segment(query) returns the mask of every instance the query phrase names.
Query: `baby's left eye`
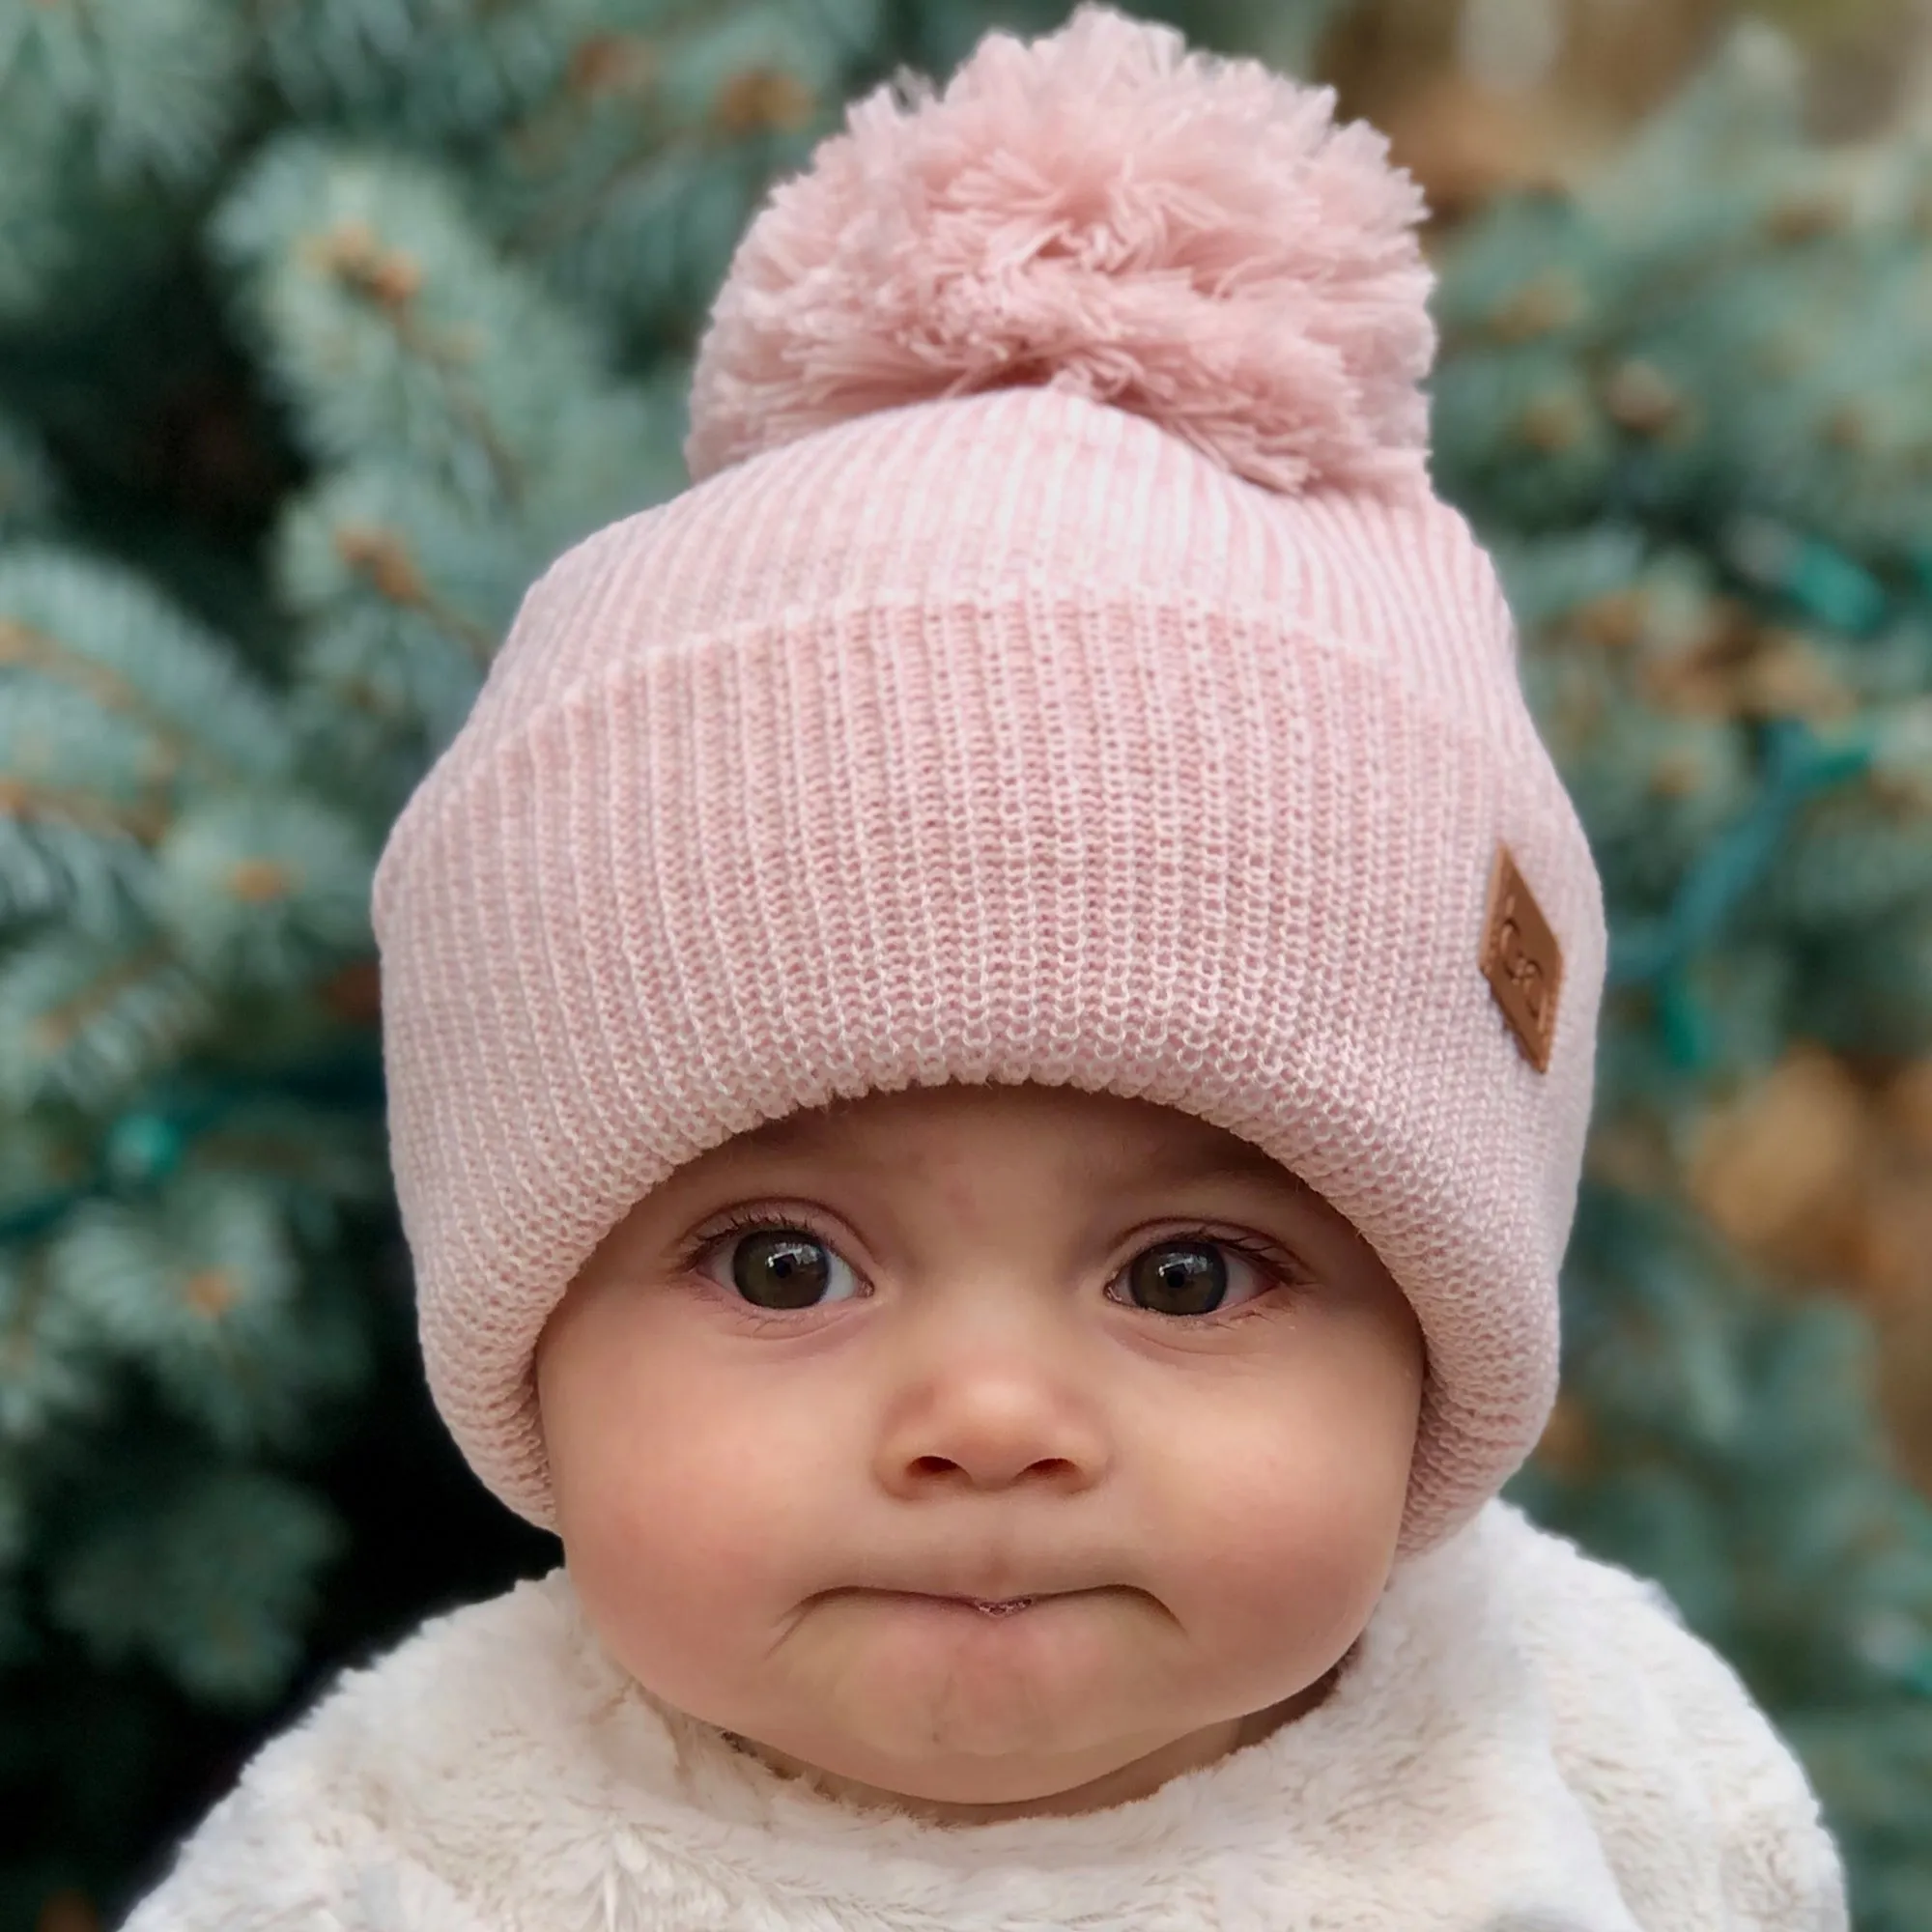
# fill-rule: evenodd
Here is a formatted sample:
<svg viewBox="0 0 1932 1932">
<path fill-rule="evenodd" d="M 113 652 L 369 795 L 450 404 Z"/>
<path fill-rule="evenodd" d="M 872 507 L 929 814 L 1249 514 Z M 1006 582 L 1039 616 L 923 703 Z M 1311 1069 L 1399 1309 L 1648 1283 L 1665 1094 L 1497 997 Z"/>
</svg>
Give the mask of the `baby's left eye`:
<svg viewBox="0 0 1932 1932">
<path fill-rule="evenodd" d="M 1262 1262 L 1244 1252 L 1236 1242 L 1196 1236 L 1165 1239 L 1140 1252 L 1116 1280 L 1124 1285 L 1131 1305 L 1169 1316 L 1195 1316 L 1218 1312 L 1227 1300 L 1230 1289 L 1230 1257 L 1236 1276 L 1247 1275 L 1253 1284 L 1251 1299 L 1277 1286 L 1277 1279 Z"/>
</svg>

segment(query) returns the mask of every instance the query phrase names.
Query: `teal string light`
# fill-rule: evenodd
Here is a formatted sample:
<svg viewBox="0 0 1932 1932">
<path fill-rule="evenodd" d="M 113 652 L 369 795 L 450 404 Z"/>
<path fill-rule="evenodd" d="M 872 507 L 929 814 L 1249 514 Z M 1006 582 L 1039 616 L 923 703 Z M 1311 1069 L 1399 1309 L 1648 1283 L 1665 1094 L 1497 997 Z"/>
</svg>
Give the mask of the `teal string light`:
<svg viewBox="0 0 1932 1932">
<path fill-rule="evenodd" d="M 1648 983 L 1653 987 L 1660 1037 L 1672 1065 L 1693 1069 L 1708 1066 L 1715 1032 L 1688 979 L 1692 959 L 1715 944 L 1735 908 L 1762 878 L 1787 834 L 1794 814 L 1807 799 L 1864 772 L 1874 750 L 1872 730 L 1867 724 L 1827 741 L 1797 720 L 1777 720 L 1764 726 L 1765 782 L 1748 810 L 1708 846 L 1684 878 L 1664 918 L 1634 923 L 1613 936 L 1606 979 L 1612 986 Z"/>
<path fill-rule="evenodd" d="M 179 1166 L 188 1141 L 181 1121 L 161 1112 L 144 1111 L 127 1115 L 112 1124 L 105 1141 L 102 1167 L 117 1185 L 132 1188 L 152 1185 L 168 1178 Z"/>
<path fill-rule="evenodd" d="M 1912 1661 L 1899 1675 L 1899 1682 L 1914 1694 L 1932 1702 L 1932 1640 L 1921 1645 Z"/>
<path fill-rule="evenodd" d="M 199 1083 L 190 1090 L 172 1090 L 122 1115 L 104 1129 L 93 1170 L 77 1182 L 33 1197 L 0 1218 L 0 1245 L 24 1241 L 43 1234 L 82 1202 L 93 1198 L 137 1194 L 162 1184 L 187 1160 L 195 1141 L 246 1102 L 265 1097 L 292 1100 L 330 1111 L 381 1115 L 385 1099 L 379 1060 L 363 1049 L 316 1066 L 289 1070 L 276 1078 L 242 1082 Z"/>
<path fill-rule="evenodd" d="M 1884 619 L 1889 599 L 1876 579 L 1837 550 L 1813 539 L 1801 542 L 1781 590 L 1803 611 L 1830 628 L 1851 637 L 1868 637 Z"/>
<path fill-rule="evenodd" d="M 1761 517 L 1740 518 L 1725 534 L 1724 549 L 1733 567 L 1761 590 L 1798 609 L 1807 617 L 1846 637 L 1869 637 L 1885 620 L 1890 601 L 1887 588 L 1871 572 L 1834 546 Z"/>
<path fill-rule="evenodd" d="M 1670 1064 L 1685 1070 L 1701 1071 L 1710 1065 L 1714 1052 L 1714 1030 L 1709 1016 L 1691 988 L 1681 962 L 1658 976 L 1655 985 L 1657 1026 Z"/>
</svg>

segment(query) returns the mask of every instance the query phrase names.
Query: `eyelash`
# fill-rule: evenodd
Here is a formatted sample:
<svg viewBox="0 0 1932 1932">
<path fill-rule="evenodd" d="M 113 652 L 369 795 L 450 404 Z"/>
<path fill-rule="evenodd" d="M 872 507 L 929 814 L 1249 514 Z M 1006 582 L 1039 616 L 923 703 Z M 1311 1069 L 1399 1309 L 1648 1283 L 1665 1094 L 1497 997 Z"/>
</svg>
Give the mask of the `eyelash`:
<svg viewBox="0 0 1932 1932">
<path fill-rule="evenodd" d="M 1270 1290 L 1231 1310 L 1200 1316 L 1160 1317 L 1195 1328 L 1224 1327 L 1262 1310 L 1271 1290 L 1305 1286 L 1310 1278 L 1282 1251 L 1205 1227 L 1182 1227 L 1159 1237 L 1159 1244 L 1196 1240 L 1227 1249 L 1250 1262 L 1270 1283 Z M 704 1257 L 737 1234 L 797 1228 L 830 1247 L 836 1246 L 836 1238 L 810 1212 L 800 1211 L 780 1215 L 736 1209 L 687 1244 L 677 1263 L 681 1273 L 694 1273 Z M 733 1308 L 753 1329 L 796 1329 L 820 1310 L 809 1309 L 775 1315 L 734 1300 Z"/>
</svg>

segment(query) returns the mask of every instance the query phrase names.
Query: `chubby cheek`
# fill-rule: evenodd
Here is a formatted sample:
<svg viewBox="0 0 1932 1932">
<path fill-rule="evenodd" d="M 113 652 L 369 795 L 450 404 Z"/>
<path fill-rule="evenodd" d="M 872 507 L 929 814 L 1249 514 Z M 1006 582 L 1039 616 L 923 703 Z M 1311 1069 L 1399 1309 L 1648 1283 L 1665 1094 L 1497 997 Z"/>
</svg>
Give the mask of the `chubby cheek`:
<svg viewBox="0 0 1932 1932">
<path fill-rule="evenodd" d="M 639 1681 L 668 1700 L 698 1710 L 751 1676 L 800 1599 L 822 1585 L 808 1567 L 823 1498 L 811 1473 L 827 1453 L 825 1412 L 805 1416 L 776 1384 L 748 1389 L 744 1368 L 728 1368 L 699 1348 L 657 1346 L 647 1323 L 604 1320 L 560 1328 L 547 1339 L 539 1380 L 561 1535 L 573 1582 L 605 1642 Z"/>
<path fill-rule="evenodd" d="M 1192 1423 L 1196 1453 L 1167 1466 L 1160 1515 L 1171 1530 L 1166 1600 L 1212 1664 L 1230 1705 L 1256 1710 L 1293 1693 L 1326 1671 L 1358 1636 L 1385 1585 L 1404 1509 L 1413 1441 L 1406 1404 L 1350 1388 L 1347 1378 L 1310 1378 L 1309 1385 L 1222 1392 Z"/>
</svg>

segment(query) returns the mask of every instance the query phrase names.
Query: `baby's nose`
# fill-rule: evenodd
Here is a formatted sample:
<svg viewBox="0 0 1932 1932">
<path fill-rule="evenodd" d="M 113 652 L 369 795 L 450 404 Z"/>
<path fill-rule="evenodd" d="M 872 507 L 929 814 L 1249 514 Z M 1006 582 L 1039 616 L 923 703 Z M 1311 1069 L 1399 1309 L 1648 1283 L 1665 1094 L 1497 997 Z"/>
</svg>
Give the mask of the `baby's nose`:
<svg viewBox="0 0 1932 1932">
<path fill-rule="evenodd" d="M 903 1394 L 889 1413 L 877 1449 L 877 1474 L 883 1486 L 895 1495 L 911 1496 L 945 1488 L 997 1491 L 1024 1482 L 1078 1491 L 1101 1479 L 1112 1458 L 1107 1433 L 1097 1406 L 1052 1365 L 1022 1360 L 959 1358 L 942 1365 Z"/>
</svg>

